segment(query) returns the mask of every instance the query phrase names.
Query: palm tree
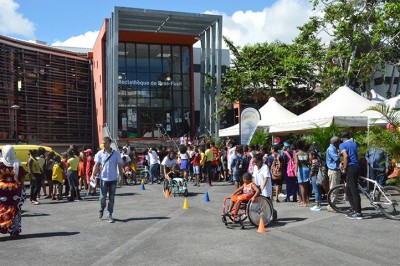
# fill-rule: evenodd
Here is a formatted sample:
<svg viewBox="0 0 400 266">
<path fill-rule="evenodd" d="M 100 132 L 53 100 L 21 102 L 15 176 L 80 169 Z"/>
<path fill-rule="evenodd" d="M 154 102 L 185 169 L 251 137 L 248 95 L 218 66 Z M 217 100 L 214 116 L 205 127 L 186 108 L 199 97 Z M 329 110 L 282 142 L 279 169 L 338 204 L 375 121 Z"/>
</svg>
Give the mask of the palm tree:
<svg viewBox="0 0 400 266">
<path fill-rule="evenodd" d="M 374 146 L 381 147 L 388 153 L 389 157 L 393 159 L 396 163 L 400 163 L 400 111 L 394 110 L 382 104 L 378 104 L 378 105 L 370 107 L 366 110 L 371 111 L 376 111 L 381 115 L 381 119 L 385 120 L 390 126 L 388 129 L 384 128 L 375 126 L 371 128 L 371 132 L 369 136 L 370 143 Z M 386 184 L 391 184 L 395 185 L 400 186 L 400 179 L 399 175 L 396 179 L 388 180 Z"/>
</svg>

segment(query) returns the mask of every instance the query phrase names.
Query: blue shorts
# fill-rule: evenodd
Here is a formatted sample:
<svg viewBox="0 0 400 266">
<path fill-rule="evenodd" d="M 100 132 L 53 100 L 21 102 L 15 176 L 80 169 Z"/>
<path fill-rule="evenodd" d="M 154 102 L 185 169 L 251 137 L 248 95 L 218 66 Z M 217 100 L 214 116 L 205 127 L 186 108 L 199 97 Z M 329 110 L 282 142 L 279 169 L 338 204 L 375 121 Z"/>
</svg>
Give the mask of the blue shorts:
<svg viewBox="0 0 400 266">
<path fill-rule="evenodd" d="M 200 174 L 201 172 L 200 168 L 201 170 L 200 166 L 193 166 L 193 170 L 194 174 Z"/>
<path fill-rule="evenodd" d="M 297 177 L 299 185 L 301 183 L 309 182 L 310 169 L 307 167 L 303 167 L 298 169 L 298 177 Z"/>
<path fill-rule="evenodd" d="M 241 182 L 242 181 L 242 177 L 238 174 L 237 173 L 233 173 L 232 177 L 232 181 Z"/>
<path fill-rule="evenodd" d="M 180 170 L 184 170 L 189 171 L 190 167 L 189 160 L 187 159 L 182 159 L 180 165 Z"/>
</svg>

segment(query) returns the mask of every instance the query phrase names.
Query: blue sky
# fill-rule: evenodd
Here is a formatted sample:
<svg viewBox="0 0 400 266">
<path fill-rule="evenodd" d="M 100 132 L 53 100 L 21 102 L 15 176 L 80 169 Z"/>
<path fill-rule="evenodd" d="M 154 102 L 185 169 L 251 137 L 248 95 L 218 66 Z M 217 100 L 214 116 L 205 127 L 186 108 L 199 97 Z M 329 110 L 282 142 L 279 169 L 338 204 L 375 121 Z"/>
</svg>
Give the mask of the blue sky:
<svg viewBox="0 0 400 266">
<path fill-rule="evenodd" d="M 302 25 L 312 13 L 310 4 L 308 0 L 212 0 L 178 0 L 174 1 L 162 0 L 53 0 L 0 0 L 0 34 L 26 40 L 35 39 L 45 41 L 49 44 L 90 47 L 105 18 L 109 18 L 115 6 L 120 6 L 151 9 L 204 13 L 222 14 L 224 18 L 223 25 L 223 34 L 229 37 L 237 44 L 242 45 L 249 43 L 278 40 L 290 42 L 297 33 L 296 27 Z"/>
</svg>

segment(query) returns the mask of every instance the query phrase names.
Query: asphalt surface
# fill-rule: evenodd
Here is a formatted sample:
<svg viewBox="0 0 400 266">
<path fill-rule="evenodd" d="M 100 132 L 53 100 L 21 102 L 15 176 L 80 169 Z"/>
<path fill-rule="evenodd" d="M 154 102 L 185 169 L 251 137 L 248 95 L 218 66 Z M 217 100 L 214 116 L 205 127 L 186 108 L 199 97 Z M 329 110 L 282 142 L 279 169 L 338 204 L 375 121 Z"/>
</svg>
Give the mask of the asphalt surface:
<svg viewBox="0 0 400 266">
<path fill-rule="evenodd" d="M 370 206 L 367 202 L 363 201 L 364 220 L 359 221 L 346 219 L 343 214 L 327 212 L 325 203 L 321 212 L 313 212 L 304 207 L 297 207 L 296 203 L 279 203 L 275 205 L 278 212 L 278 221 L 267 226 L 268 232 L 261 234 L 247 222 L 245 230 L 241 230 L 239 226 L 226 226 L 222 223 L 220 214 L 224 197 L 229 196 L 234 187 L 226 183 L 216 183 L 211 187 L 202 186 L 198 188 L 190 184 L 188 201 L 189 209 L 183 209 L 184 197 L 165 198 L 160 185 L 146 185 L 146 190 L 140 190 L 140 186 L 126 186 L 117 189 L 117 193 L 114 213 L 115 223 L 107 223 L 106 212 L 102 220 L 98 216 L 99 205 L 97 197 L 86 197 L 84 201 L 76 202 L 41 200 L 41 205 L 33 206 L 27 201 L 23 207 L 23 231 L 19 239 L 11 239 L 6 235 L 0 235 L 0 254 L 3 265 L 248 265 L 399 265 L 400 221 L 388 220 Z M 204 202 L 204 194 L 208 190 L 210 202 Z"/>
</svg>

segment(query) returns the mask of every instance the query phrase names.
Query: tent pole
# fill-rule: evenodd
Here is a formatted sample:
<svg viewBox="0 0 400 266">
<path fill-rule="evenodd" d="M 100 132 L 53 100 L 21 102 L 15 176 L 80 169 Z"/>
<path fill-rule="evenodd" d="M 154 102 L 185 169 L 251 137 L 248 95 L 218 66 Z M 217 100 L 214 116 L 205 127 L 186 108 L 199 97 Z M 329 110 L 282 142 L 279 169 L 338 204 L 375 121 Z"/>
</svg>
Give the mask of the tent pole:
<svg viewBox="0 0 400 266">
<path fill-rule="evenodd" d="M 369 151 L 370 147 L 369 148 L 370 144 L 370 119 L 368 115 L 367 126 L 367 152 Z M 367 161 L 367 178 L 370 178 L 369 168 L 369 164 Z M 369 182 L 367 182 L 368 186 L 369 188 Z"/>
</svg>

